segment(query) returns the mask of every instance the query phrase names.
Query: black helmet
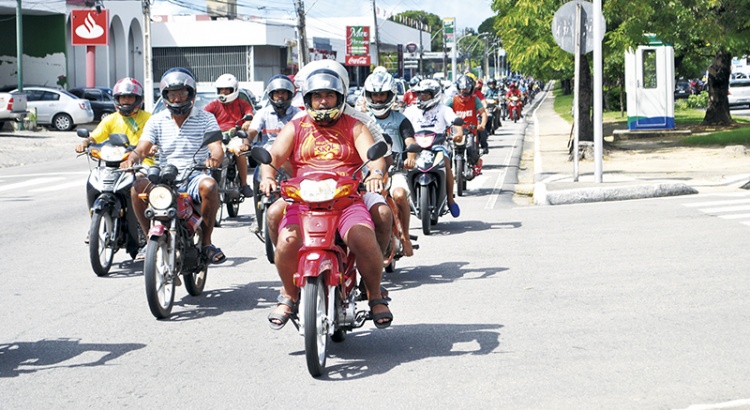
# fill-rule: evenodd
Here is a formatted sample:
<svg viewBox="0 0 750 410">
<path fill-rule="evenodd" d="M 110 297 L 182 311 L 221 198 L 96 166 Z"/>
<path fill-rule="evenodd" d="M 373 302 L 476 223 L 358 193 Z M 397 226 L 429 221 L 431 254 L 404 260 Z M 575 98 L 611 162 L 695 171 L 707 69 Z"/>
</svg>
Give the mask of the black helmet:
<svg viewBox="0 0 750 410">
<path fill-rule="evenodd" d="M 163 75 L 160 82 L 160 93 L 164 103 L 171 113 L 177 115 L 188 115 L 192 109 L 196 92 L 196 85 L 195 78 L 189 70 L 180 67 L 167 70 Z M 184 89 L 188 90 L 188 97 L 186 101 L 177 103 L 171 103 L 167 97 L 167 92 L 173 90 Z"/>
<path fill-rule="evenodd" d="M 266 88 L 266 93 L 268 96 L 269 103 L 276 109 L 285 111 L 290 107 L 295 91 L 294 83 L 285 75 L 280 74 L 271 78 Z M 288 98 L 284 101 L 278 102 L 273 100 L 271 94 L 275 91 L 288 91 Z"/>
</svg>

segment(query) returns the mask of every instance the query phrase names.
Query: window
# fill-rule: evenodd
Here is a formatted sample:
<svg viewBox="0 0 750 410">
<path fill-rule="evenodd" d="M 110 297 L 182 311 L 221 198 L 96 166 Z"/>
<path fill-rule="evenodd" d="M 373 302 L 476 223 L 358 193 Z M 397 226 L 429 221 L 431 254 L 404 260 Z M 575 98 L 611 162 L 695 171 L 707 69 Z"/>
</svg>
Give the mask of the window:
<svg viewBox="0 0 750 410">
<path fill-rule="evenodd" d="M 652 89 L 657 88 L 657 78 L 656 55 L 656 50 L 643 50 L 642 59 L 642 70 L 643 76 L 642 80 L 643 88 L 648 88 Z"/>
</svg>

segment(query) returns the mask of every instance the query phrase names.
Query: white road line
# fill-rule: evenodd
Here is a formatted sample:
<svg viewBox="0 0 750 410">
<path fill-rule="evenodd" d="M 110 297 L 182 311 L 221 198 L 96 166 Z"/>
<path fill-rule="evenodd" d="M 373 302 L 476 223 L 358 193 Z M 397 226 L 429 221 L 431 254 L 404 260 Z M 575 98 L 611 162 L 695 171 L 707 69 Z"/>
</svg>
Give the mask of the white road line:
<svg viewBox="0 0 750 410">
<path fill-rule="evenodd" d="M 88 175 L 91 171 L 73 171 L 69 172 L 62 172 L 44 173 L 26 174 L 10 175 L 6 175 L 0 176 L 0 179 L 3 180 L 6 178 L 27 178 L 32 177 L 36 178 L 37 177 L 53 176 L 70 175 Z"/>
<path fill-rule="evenodd" d="M 35 192 L 33 193 L 42 192 L 51 192 L 63 190 L 71 188 L 81 188 L 81 192 L 85 192 L 86 180 L 82 180 L 72 181 L 67 183 L 61 184 L 56 184 L 48 187 L 29 190 L 28 192 Z"/>
<path fill-rule="evenodd" d="M 737 199 L 716 201 L 702 202 L 698 202 L 685 204 L 686 207 L 708 207 L 728 205 L 745 204 L 750 204 L 750 198 L 745 198 L 741 199 Z"/>
<path fill-rule="evenodd" d="M 26 181 L 0 186 L 0 192 L 7 191 L 15 189 L 22 189 L 27 187 L 39 185 L 65 179 L 64 177 L 46 177 L 42 178 L 37 178 Z"/>
<path fill-rule="evenodd" d="M 746 408 L 746 406 L 750 406 L 750 399 L 739 399 L 737 400 L 729 401 L 720 403 L 704 404 L 695 404 L 688 407 L 682 410 L 706 410 L 725 409 Z"/>
<path fill-rule="evenodd" d="M 731 212 L 750 211 L 750 204 L 746 205 L 742 205 L 730 206 L 710 208 L 702 208 L 699 210 L 705 213 L 712 214 Z"/>
</svg>

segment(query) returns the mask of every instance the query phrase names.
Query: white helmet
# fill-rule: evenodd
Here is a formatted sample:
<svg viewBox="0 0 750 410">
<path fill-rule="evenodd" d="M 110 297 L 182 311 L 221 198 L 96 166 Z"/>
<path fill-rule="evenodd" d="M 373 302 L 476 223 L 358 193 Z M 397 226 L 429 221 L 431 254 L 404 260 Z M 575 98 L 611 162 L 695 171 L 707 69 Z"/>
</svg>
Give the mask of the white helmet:
<svg viewBox="0 0 750 410">
<path fill-rule="evenodd" d="M 301 90 L 305 106 L 308 114 L 315 122 L 325 126 L 330 125 L 336 122 L 343 112 L 346 101 L 346 91 L 343 81 L 335 71 L 323 68 L 309 72 L 306 78 L 302 84 Z M 312 108 L 312 94 L 320 91 L 331 91 L 337 93 L 337 100 L 335 106 L 326 108 L 316 109 Z"/>
<path fill-rule="evenodd" d="M 376 71 L 365 79 L 364 89 L 367 108 L 376 116 L 380 117 L 388 114 L 392 106 L 396 99 L 397 91 L 393 76 L 386 71 Z M 388 97 L 384 103 L 375 103 L 372 99 L 372 93 L 380 93 L 383 92 L 388 93 Z"/>
<path fill-rule="evenodd" d="M 332 70 L 337 73 L 340 78 L 343 82 L 345 88 L 344 93 L 346 97 L 349 86 L 349 76 L 345 67 L 340 63 L 331 59 L 324 59 L 310 62 L 301 68 L 295 77 L 295 82 L 298 87 L 301 88 L 309 74 L 319 69 L 327 69 Z"/>
<path fill-rule="evenodd" d="M 415 93 L 427 92 L 431 94 L 432 98 L 428 100 L 424 101 L 419 98 L 417 100 L 417 105 L 420 109 L 425 110 L 432 108 L 438 104 L 442 99 L 442 87 L 436 80 L 432 79 L 423 79 L 414 89 Z"/>
<path fill-rule="evenodd" d="M 215 85 L 217 92 L 219 101 L 223 103 L 229 103 L 233 101 L 238 97 L 239 93 L 238 81 L 234 75 L 230 74 L 223 74 L 216 79 Z M 231 94 L 226 95 L 219 93 L 219 88 L 228 88 L 232 90 Z"/>
</svg>

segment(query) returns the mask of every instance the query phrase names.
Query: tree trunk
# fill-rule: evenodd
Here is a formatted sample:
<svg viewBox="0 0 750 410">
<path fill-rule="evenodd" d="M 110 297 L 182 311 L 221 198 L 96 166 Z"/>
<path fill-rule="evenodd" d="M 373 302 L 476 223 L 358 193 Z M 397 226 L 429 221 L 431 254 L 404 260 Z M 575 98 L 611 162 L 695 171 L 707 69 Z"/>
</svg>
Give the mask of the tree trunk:
<svg viewBox="0 0 750 410">
<path fill-rule="evenodd" d="M 563 95 L 570 95 L 572 92 L 572 81 L 569 79 L 566 79 L 562 80 L 562 85 Z"/>
<path fill-rule="evenodd" d="M 580 73 L 578 73 L 580 84 L 578 110 L 579 108 L 580 120 L 578 123 L 579 129 L 579 141 L 589 141 L 593 142 L 593 103 L 593 90 L 592 77 L 589 65 L 589 60 L 586 54 L 582 54 L 580 64 Z"/>
<path fill-rule="evenodd" d="M 730 114 L 727 95 L 731 70 L 731 62 L 732 56 L 727 50 L 719 50 L 716 54 L 712 63 L 708 71 L 708 92 L 709 96 L 707 109 L 702 125 L 731 125 L 733 121 Z"/>
</svg>

